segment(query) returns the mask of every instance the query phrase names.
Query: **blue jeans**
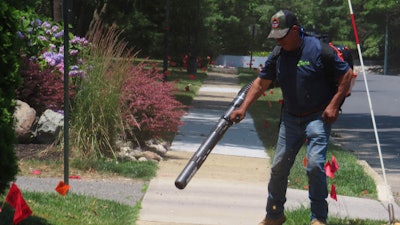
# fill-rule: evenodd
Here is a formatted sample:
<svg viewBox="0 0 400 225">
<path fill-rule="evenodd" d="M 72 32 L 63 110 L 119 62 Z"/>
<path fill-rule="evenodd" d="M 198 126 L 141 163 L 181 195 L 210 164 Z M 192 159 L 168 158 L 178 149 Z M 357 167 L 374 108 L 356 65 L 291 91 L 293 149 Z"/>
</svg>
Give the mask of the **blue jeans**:
<svg viewBox="0 0 400 225">
<path fill-rule="evenodd" d="M 296 156 L 307 137 L 308 141 L 307 152 L 308 163 L 306 168 L 309 185 L 309 197 L 311 205 L 311 219 L 317 219 L 324 222 L 326 221 L 328 212 L 328 207 L 326 199 L 328 195 L 326 176 L 324 167 L 331 129 L 331 125 L 324 123 L 321 116 L 322 112 L 314 113 L 304 117 L 299 117 L 293 116 L 283 111 L 282 117 L 275 155 L 273 161 L 271 169 L 271 175 L 268 187 L 268 200 L 266 208 L 268 218 L 275 219 L 280 218 L 284 212 L 284 204 L 286 201 L 286 192 L 288 184 L 288 177 Z"/>
</svg>

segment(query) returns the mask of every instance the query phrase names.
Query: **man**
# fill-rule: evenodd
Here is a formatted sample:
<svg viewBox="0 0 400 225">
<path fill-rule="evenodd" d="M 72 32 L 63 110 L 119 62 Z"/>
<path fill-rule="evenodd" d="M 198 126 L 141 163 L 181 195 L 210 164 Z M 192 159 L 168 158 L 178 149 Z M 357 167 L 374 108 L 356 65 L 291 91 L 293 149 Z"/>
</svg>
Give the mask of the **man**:
<svg viewBox="0 0 400 225">
<path fill-rule="evenodd" d="M 323 64 L 321 55 L 322 47 L 321 43 L 317 38 L 305 35 L 294 14 L 287 10 L 281 10 L 271 17 L 272 29 L 268 37 L 274 39 L 281 48 L 278 57 L 269 56 L 262 71 L 253 83 L 241 107 L 231 113 L 230 119 L 238 124 L 245 116 L 248 108 L 270 85 L 276 79 L 281 87 L 284 101 L 279 134 L 276 150 L 271 169 L 271 176 L 268 186 L 268 197 L 266 209 L 266 218 L 258 225 L 280 225 L 285 222 L 284 207 L 289 172 L 295 160 L 296 155 L 303 144 L 308 138 L 307 155 L 308 159 L 307 172 L 309 183 L 309 197 L 311 205 L 311 214 L 310 219 L 312 225 L 326 225 L 328 206 L 326 200 L 328 194 L 326 176 L 324 168 L 331 127 L 338 117 L 341 104 L 349 90 L 353 72 L 347 63 L 342 61 L 335 54 L 333 62 L 333 74 L 329 75 L 326 72 L 326 65 Z M 337 81 L 337 89 L 332 88 L 333 79 Z"/>
</svg>

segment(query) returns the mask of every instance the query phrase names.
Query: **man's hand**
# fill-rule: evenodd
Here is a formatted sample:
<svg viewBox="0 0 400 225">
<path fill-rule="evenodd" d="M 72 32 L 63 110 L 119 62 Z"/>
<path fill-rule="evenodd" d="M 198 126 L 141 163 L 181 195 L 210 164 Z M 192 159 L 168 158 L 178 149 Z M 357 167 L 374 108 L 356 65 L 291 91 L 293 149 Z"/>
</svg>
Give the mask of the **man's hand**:
<svg viewBox="0 0 400 225">
<path fill-rule="evenodd" d="M 247 109 L 254 101 L 260 97 L 263 92 L 265 92 L 270 85 L 272 81 L 270 80 L 261 79 L 260 77 L 257 77 L 254 81 L 247 94 L 241 106 L 230 114 L 230 120 L 235 123 L 238 123 L 245 118 Z"/>
<path fill-rule="evenodd" d="M 338 90 L 329 104 L 324 111 L 322 115 L 322 119 L 323 119 L 325 123 L 332 124 L 337 120 L 339 114 L 339 110 L 343 101 L 348 94 L 350 89 L 351 83 L 353 77 L 353 73 L 352 69 L 349 69 L 339 80 Z"/>
<path fill-rule="evenodd" d="M 230 120 L 235 123 L 238 123 L 245 118 L 246 114 L 246 111 L 240 108 L 239 108 L 235 110 L 230 114 Z"/>
<path fill-rule="evenodd" d="M 339 115 L 339 109 L 330 105 L 328 105 L 322 114 L 322 118 L 325 123 L 329 124 L 333 124 L 337 119 Z"/>
</svg>

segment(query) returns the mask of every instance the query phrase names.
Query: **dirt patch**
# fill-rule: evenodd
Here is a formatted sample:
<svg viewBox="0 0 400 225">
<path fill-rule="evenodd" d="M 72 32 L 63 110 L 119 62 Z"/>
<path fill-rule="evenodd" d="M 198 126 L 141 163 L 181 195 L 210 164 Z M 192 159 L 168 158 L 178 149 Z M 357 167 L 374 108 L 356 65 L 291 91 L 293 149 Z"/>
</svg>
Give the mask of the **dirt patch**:
<svg viewBox="0 0 400 225">
<path fill-rule="evenodd" d="M 47 144 L 19 144 L 14 146 L 14 148 L 16 155 L 19 160 L 31 160 L 29 159 L 36 160 L 61 160 L 63 156 L 63 151 L 57 148 L 53 145 Z"/>
</svg>

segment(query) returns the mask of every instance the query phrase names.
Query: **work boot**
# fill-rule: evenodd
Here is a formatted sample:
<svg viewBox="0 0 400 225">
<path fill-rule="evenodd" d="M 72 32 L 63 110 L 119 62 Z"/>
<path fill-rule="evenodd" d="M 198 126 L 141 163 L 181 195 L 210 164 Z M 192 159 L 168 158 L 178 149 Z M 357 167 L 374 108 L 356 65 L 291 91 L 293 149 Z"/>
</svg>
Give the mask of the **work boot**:
<svg viewBox="0 0 400 225">
<path fill-rule="evenodd" d="M 262 221 L 257 225 L 281 225 L 286 221 L 286 217 L 284 215 L 280 218 L 276 219 L 272 219 L 265 217 L 263 221 Z"/>
<path fill-rule="evenodd" d="M 316 219 L 314 219 L 311 221 L 311 225 L 325 225 L 327 224 Z"/>
</svg>

